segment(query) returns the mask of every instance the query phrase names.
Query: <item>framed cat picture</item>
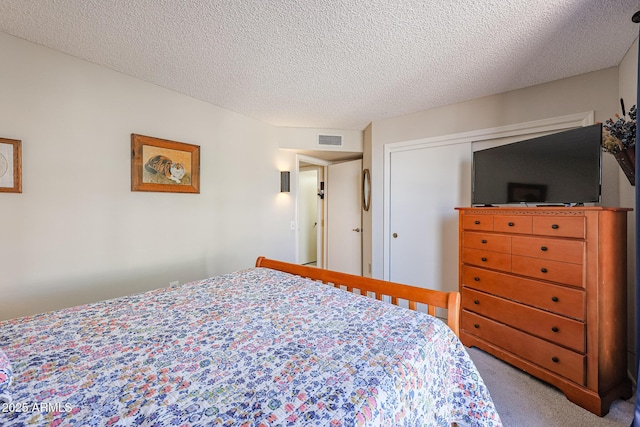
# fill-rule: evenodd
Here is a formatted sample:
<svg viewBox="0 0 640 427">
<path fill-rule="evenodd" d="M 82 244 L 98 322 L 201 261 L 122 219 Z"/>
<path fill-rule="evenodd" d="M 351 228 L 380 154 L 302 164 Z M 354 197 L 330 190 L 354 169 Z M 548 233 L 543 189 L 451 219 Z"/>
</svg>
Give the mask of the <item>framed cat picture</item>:
<svg viewBox="0 0 640 427">
<path fill-rule="evenodd" d="M 200 193 L 200 146 L 136 134 L 131 134 L 131 191 L 194 193 Z"/>
<path fill-rule="evenodd" d="M 22 158 L 21 141 L 12 139 L 0 138 L 0 192 L 22 193 Z"/>
</svg>

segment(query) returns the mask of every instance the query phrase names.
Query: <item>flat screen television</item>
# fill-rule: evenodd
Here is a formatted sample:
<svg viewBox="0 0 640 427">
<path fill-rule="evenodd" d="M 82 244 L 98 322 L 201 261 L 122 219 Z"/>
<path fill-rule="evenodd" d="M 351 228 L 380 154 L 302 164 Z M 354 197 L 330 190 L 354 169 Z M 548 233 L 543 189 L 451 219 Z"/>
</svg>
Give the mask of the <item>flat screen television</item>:
<svg viewBox="0 0 640 427">
<path fill-rule="evenodd" d="M 596 203 L 600 202 L 601 190 L 602 124 L 596 124 L 492 148 L 475 151 L 473 155 L 472 205 L 523 204 L 573 204 Z"/>
</svg>

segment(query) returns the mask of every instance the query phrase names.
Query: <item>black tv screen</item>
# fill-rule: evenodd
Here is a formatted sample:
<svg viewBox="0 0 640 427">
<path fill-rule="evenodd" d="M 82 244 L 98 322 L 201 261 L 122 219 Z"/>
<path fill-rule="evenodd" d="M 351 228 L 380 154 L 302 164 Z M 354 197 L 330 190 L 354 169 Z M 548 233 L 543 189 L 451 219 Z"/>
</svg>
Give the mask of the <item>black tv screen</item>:
<svg viewBox="0 0 640 427">
<path fill-rule="evenodd" d="M 597 124 L 492 148 L 475 151 L 473 155 L 473 180 L 472 205 L 488 205 L 522 203 L 540 203 L 575 204 L 599 202 L 601 190 L 601 156 L 602 124 Z"/>
</svg>

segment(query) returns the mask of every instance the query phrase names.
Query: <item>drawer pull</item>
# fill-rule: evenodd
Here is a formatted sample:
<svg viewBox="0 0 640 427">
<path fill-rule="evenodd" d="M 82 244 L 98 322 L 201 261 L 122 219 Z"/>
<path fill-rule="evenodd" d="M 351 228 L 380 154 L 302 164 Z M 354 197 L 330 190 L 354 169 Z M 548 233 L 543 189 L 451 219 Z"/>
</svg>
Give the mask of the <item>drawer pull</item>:
<svg viewBox="0 0 640 427">
<path fill-rule="evenodd" d="M 480 329 L 480 325 L 478 324 L 474 324 L 474 328 L 478 329 L 479 327 Z"/>
<path fill-rule="evenodd" d="M 474 281 L 479 282 L 480 280 L 480 278 L 478 277 L 474 277 Z"/>
<path fill-rule="evenodd" d="M 482 257 L 481 260 L 481 261 L 486 262 L 487 260 L 487 258 L 486 257 Z"/>
<path fill-rule="evenodd" d="M 546 246 L 543 246 L 539 249 L 542 249 L 540 250 L 546 252 L 548 249 Z"/>
<path fill-rule="evenodd" d="M 559 333 L 559 328 L 554 326 L 554 327 L 551 328 L 552 331 L 557 333 L 558 331 Z"/>
<path fill-rule="evenodd" d="M 554 302 L 558 302 L 559 301 L 558 297 L 554 296 L 550 299 Z"/>
<path fill-rule="evenodd" d="M 482 239 L 481 242 L 482 244 L 486 244 L 487 242 L 487 240 L 486 239 Z"/>
<path fill-rule="evenodd" d="M 478 300 L 474 300 L 474 304 L 479 305 L 480 303 L 480 301 Z"/>
<path fill-rule="evenodd" d="M 541 272 L 543 273 L 547 273 L 549 271 L 545 268 L 541 268 Z"/>
<path fill-rule="evenodd" d="M 559 358 L 554 356 L 553 358 L 552 356 L 552 360 L 554 363 L 558 363 L 559 362 Z"/>
<path fill-rule="evenodd" d="M 559 225 L 557 224 L 552 224 L 551 228 L 554 229 L 558 229 L 559 227 Z"/>
<path fill-rule="evenodd" d="M 474 223 L 474 224 L 479 225 L 480 223 L 480 221 L 479 220 L 475 220 Z"/>
<path fill-rule="evenodd" d="M 513 222 L 509 222 L 508 225 L 509 227 L 513 227 L 515 224 Z"/>
</svg>

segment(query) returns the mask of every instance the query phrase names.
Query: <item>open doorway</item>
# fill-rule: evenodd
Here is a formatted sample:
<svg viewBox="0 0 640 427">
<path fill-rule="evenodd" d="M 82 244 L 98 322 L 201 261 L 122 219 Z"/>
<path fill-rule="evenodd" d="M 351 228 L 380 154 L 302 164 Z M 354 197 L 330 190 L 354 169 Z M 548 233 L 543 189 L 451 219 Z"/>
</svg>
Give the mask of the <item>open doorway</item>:
<svg viewBox="0 0 640 427">
<path fill-rule="evenodd" d="M 297 264 L 314 265 L 320 268 L 329 268 L 354 274 L 361 274 L 362 227 L 361 218 L 361 180 L 362 168 L 361 157 L 352 156 L 328 160 L 297 154 L 296 235 L 296 260 Z M 355 239 L 359 244 L 356 251 L 347 243 Z M 352 221 L 347 221 L 352 210 L 358 218 Z M 333 219 L 330 224 L 329 205 L 333 206 Z M 333 238 L 329 241 L 329 230 L 333 229 Z M 346 268 L 343 261 L 349 261 L 349 265 L 356 265 Z M 351 171 L 353 168 L 354 173 L 339 173 L 345 170 Z M 330 256 L 328 246 L 332 247 Z M 359 259 L 354 261 L 356 254 Z M 329 193 L 330 185 L 333 190 Z"/>
<path fill-rule="evenodd" d="M 298 219 L 299 231 L 298 260 L 300 264 L 318 266 L 318 256 L 323 252 L 317 248 L 322 236 L 318 236 L 321 225 L 321 221 L 319 217 L 319 211 L 320 199 L 317 194 L 319 186 L 321 171 L 321 167 L 311 165 L 309 166 L 301 166 L 298 177 L 299 177 Z"/>
</svg>

